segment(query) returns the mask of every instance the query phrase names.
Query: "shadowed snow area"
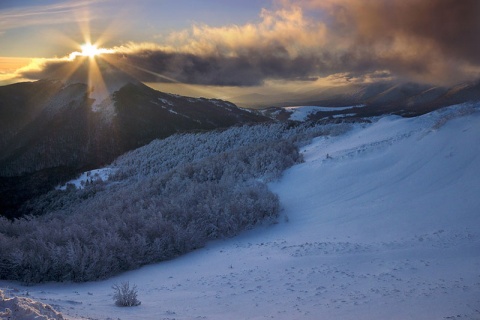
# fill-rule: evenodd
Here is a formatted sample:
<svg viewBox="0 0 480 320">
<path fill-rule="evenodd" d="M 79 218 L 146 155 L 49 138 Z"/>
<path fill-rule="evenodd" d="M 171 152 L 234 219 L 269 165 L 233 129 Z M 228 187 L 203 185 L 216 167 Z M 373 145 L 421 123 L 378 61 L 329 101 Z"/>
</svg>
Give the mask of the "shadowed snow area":
<svg viewBox="0 0 480 320">
<path fill-rule="evenodd" d="M 207 247 L 174 260 L 144 267 L 104 281 L 79 284 L 45 284 L 26 287 L 14 282 L 1 281 L 0 285 L 7 295 L 22 295 L 28 291 L 31 298 L 51 305 L 69 319 L 266 319 L 480 319 L 480 127 L 480 106 L 459 105 L 414 118 L 388 116 L 375 119 L 372 124 L 356 124 L 353 130 L 337 137 L 320 137 L 302 149 L 306 161 L 286 171 L 280 181 L 270 184 L 271 190 L 278 194 L 284 210 L 278 224 L 253 230 L 233 239 L 211 243 Z M 138 298 L 142 303 L 139 307 L 121 308 L 114 306 L 112 284 L 127 281 L 138 286 Z"/>
</svg>

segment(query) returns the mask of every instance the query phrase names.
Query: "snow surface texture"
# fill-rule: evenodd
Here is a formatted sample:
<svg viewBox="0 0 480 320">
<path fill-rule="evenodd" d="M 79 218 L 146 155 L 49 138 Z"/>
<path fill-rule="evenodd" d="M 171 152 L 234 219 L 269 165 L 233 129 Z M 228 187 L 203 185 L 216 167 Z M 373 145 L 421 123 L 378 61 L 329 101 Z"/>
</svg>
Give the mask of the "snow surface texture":
<svg viewBox="0 0 480 320">
<path fill-rule="evenodd" d="M 278 194 L 284 209 L 283 216 L 277 225 L 252 230 L 236 238 L 212 243 L 204 248 L 174 260 L 144 267 L 104 281 L 79 284 L 52 283 L 26 287 L 14 282 L 0 281 L 0 287 L 10 294 L 20 295 L 28 290 L 30 297 L 52 305 L 69 319 L 291 319 L 480 319 L 480 167 L 480 106 L 463 105 L 442 110 L 416 118 L 382 117 L 369 124 L 357 124 L 354 130 L 340 136 L 318 138 L 303 149 L 305 162 L 286 171 L 282 179 L 269 185 Z M 121 308 L 114 306 L 112 284 L 127 281 L 138 286 L 138 298 L 142 303 L 139 307 Z"/>
</svg>

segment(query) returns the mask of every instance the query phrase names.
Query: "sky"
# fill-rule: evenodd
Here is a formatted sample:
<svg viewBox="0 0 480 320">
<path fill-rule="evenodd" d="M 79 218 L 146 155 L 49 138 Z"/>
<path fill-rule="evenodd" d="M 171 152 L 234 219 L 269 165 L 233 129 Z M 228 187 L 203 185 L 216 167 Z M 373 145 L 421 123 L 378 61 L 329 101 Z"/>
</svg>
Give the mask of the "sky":
<svg viewBox="0 0 480 320">
<path fill-rule="evenodd" d="M 0 84 L 68 76 L 71 72 L 66 71 L 78 59 L 85 58 L 81 46 L 88 42 L 105 50 L 94 59 L 104 59 L 117 68 L 156 88 L 191 93 L 196 90 L 205 95 L 227 95 L 294 91 L 357 83 L 370 83 L 378 81 L 409 81 L 441 85 L 449 85 L 480 78 L 480 0 L 247 0 L 243 1 L 227 0 L 79 0 L 75 1 L 45 0 L 1 0 L 0 5 Z"/>
</svg>

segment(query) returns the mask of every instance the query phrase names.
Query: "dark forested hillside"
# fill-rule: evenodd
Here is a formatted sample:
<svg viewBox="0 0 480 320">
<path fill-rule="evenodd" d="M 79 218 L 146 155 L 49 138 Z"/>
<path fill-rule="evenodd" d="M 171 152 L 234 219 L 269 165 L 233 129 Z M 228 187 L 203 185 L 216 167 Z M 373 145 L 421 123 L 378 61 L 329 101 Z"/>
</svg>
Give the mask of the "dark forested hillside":
<svg viewBox="0 0 480 320">
<path fill-rule="evenodd" d="M 2 196 L 0 200 L 0 215 L 15 216 L 15 209 L 25 200 L 42 193 L 59 183 L 85 170 L 105 165 L 124 152 L 146 144 L 157 138 L 164 138 L 174 133 L 201 130 L 209 130 L 241 124 L 268 121 L 265 117 L 243 110 L 228 102 L 217 100 L 197 99 L 161 93 L 135 81 L 117 85 L 118 89 L 107 94 L 101 102 L 91 97 L 97 97 L 85 83 L 66 83 L 55 80 L 43 80 L 31 83 L 21 83 L 0 87 L 0 192 Z"/>
</svg>

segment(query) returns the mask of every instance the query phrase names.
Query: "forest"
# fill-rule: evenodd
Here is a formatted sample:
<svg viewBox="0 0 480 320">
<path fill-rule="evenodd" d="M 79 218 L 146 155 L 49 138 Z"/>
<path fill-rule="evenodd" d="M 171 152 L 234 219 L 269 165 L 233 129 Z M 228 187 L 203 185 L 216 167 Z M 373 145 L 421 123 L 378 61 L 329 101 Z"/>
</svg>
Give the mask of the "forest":
<svg viewBox="0 0 480 320">
<path fill-rule="evenodd" d="M 278 179 L 284 170 L 303 160 L 299 149 L 316 137 L 341 134 L 352 126 L 348 123 L 278 123 L 247 125 L 201 133 L 177 134 L 129 152 L 121 156 L 107 167 L 114 173 L 105 181 L 88 181 L 81 189 L 71 185 L 65 190 L 57 189 L 24 204 L 21 209 L 25 216 L 12 221 L 0 216 L 0 278 L 32 283 L 51 281 L 72 281 L 79 282 L 101 279 L 151 263 L 170 259 L 203 246 L 209 241 L 233 236 L 260 223 L 275 223 L 281 209 L 278 197 L 268 189 L 268 182 Z"/>
</svg>

